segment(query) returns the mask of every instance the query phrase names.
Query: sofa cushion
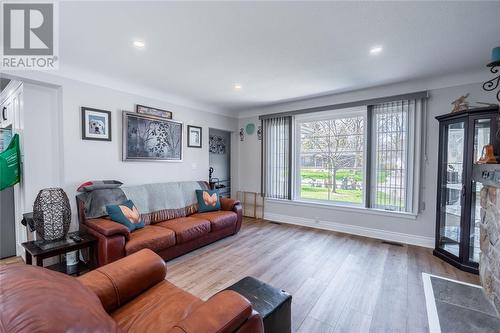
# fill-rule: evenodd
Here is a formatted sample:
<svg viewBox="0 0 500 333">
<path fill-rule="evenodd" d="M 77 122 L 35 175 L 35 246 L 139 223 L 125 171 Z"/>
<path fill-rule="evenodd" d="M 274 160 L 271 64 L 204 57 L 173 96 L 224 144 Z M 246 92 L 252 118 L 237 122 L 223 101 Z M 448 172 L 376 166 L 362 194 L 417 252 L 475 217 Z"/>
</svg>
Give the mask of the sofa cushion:
<svg viewBox="0 0 500 333">
<path fill-rule="evenodd" d="M 128 200 L 119 205 L 107 205 L 106 208 L 108 214 L 111 219 L 116 222 L 126 226 L 130 232 L 144 227 L 144 222 L 141 217 L 139 212 L 134 204 L 131 200 Z"/>
<path fill-rule="evenodd" d="M 158 252 L 171 246 L 175 245 L 175 233 L 171 230 L 164 228 L 156 226 L 149 225 L 141 229 L 136 230 L 130 234 L 130 239 L 126 242 L 125 246 L 126 256 L 145 248 L 151 249 L 153 251 Z"/>
<path fill-rule="evenodd" d="M 175 232 L 176 242 L 177 244 L 184 243 L 197 238 L 210 232 L 210 222 L 207 220 L 191 217 L 183 217 L 155 224 L 156 227 L 161 227 L 167 229 L 167 228 Z"/>
<path fill-rule="evenodd" d="M 216 211 L 212 212 L 197 213 L 191 216 L 193 217 L 205 219 L 210 221 L 211 225 L 211 231 L 216 231 L 230 227 L 234 227 L 237 221 L 237 214 L 231 211 Z"/>
<path fill-rule="evenodd" d="M 186 317 L 203 303 L 201 300 L 166 281 L 162 281 L 123 306 L 119 309 L 111 314 L 112 317 L 124 332 L 166 332 Z"/>
<path fill-rule="evenodd" d="M 88 181 L 80 185 L 77 189 L 78 192 L 89 192 L 98 189 L 106 189 L 117 188 L 124 184 L 123 183 L 119 181 L 115 180 L 95 180 L 93 181 Z"/>
<path fill-rule="evenodd" d="M 76 279 L 67 275 L 39 267 L 28 265 L 10 265 L 0 267 L 0 332 L 116 332 L 120 331 L 116 324 L 103 308 L 98 297 Z"/>
<path fill-rule="evenodd" d="M 198 206 L 198 211 L 201 212 L 215 211 L 220 210 L 221 207 L 218 190 L 196 190 L 196 194 Z"/>
</svg>

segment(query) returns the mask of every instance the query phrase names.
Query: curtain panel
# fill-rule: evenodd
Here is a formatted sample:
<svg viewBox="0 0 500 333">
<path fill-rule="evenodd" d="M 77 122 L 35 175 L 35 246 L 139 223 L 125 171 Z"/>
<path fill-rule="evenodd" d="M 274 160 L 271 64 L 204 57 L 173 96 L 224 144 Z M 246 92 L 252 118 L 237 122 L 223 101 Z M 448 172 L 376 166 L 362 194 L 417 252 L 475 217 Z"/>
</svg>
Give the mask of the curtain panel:
<svg viewBox="0 0 500 333">
<path fill-rule="evenodd" d="M 292 117 L 287 116 L 265 119 L 262 120 L 263 137 L 262 142 L 262 155 L 261 164 L 262 178 L 261 189 L 263 197 L 279 199 L 291 199 L 291 187 L 292 139 Z"/>
</svg>

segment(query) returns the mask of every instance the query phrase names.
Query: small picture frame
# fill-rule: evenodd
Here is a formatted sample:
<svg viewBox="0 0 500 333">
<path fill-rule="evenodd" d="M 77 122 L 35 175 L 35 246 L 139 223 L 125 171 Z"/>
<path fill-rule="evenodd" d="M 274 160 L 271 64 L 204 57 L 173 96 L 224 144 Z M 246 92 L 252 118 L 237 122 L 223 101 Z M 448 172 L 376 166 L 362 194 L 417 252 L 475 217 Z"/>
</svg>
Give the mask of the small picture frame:
<svg viewBox="0 0 500 333">
<path fill-rule="evenodd" d="M 82 135 L 82 140 L 111 141 L 112 138 L 111 133 L 111 112 L 109 111 L 97 109 L 86 107 L 81 107 Z"/>
<path fill-rule="evenodd" d="M 202 148 L 202 127 L 201 127 L 189 125 L 187 126 L 188 138 L 188 142 L 187 146 L 193 148 Z"/>
<path fill-rule="evenodd" d="M 150 115 L 167 119 L 172 119 L 172 112 L 170 111 L 160 109 L 142 105 L 136 105 L 136 112 L 140 114 L 143 114 Z"/>
</svg>

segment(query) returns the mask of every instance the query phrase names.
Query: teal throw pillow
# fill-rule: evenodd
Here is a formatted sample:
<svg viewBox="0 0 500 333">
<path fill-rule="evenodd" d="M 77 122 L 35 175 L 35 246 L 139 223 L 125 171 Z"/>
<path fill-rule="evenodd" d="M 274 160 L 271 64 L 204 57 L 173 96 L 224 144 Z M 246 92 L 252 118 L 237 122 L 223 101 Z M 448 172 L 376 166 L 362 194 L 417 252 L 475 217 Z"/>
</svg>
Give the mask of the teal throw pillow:
<svg viewBox="0 0 500 333">
<path fill-rule="evenodd" d="M 221 207 L 218 190 L 196 190 L 196 195 L 198 203 L 198 212 L 204 212 L 215 211 L 220 210 Z"/>
<path fill-rule="evenodd" d="M 119 205 L 107 205 L 106 208 L 108 214 L 110 218 L 114 221 L 124 225 L 130 230 L 128 231 L 133 231 L 144 227 L 144 222 L 141 218 L 139 212 L 131 200 L 128 200 L 123 203 Z"/>
</svg>

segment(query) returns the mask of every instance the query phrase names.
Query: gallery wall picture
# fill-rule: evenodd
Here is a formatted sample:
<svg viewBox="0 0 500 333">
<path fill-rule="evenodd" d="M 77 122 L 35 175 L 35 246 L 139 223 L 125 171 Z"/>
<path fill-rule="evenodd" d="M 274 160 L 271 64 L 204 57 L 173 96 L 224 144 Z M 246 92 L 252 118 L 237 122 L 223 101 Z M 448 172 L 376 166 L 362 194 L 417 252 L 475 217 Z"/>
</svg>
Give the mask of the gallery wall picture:
<svg viewBox="0 0 500 333">
<path fill-rule="evenodd" d="M 136 105 L 136 112 L 142 114 L 150 115 L 159 117 L 167 119 L 172 119 L 172 112 L 170 111 L 160 109 L 142 105 Z"/>
<path fill-rule="evenodd" d="M 164 118 L 123 111 L 123 161 L 182 161 L 182 139 L 183 127 L 182 122 L 164 119 Z"/>
<path fill-rule="evenodd" d="M 111 141 L 111 112 L 109 111 L 85 107 L 81 107 L 82 136 L 82 140 L 92 140 L 107 141 Z"/>
<path fill-rule="evenodd" d="M 189 147 L 196 148 L 202 148 L 202 127 L 201 127 L 189 125 L 187 126 L 188 138 L 188 142 L 187 146 Z"/>
</svg>

